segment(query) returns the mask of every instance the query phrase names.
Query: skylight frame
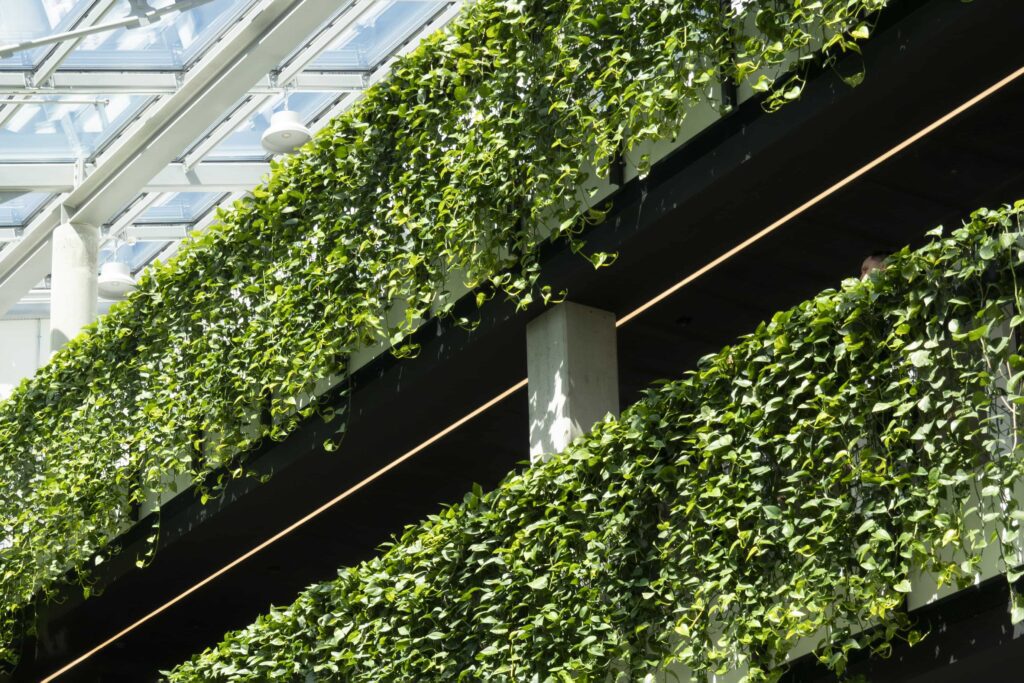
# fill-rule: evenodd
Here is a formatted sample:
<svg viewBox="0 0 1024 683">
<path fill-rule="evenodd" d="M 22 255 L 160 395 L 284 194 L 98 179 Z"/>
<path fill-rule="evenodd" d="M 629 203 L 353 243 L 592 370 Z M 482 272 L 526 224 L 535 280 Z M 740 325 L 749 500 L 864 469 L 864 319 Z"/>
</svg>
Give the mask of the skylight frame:
<svg viewBox="0 0 1024 683">
<path fill-rule="evenodd" d="M 407 42 L 416 35 L 435 18 L 451 5 L 450 0 L 378 0 L 369 5 L 367 9 L 353 24 L 340 33 L 305 69 L 312 72 L 353 73 L 367 74 L 374 71 Z M 341 57 L 331 57 L 331 53 L 337 53 L 345 51 L 343 40 L 347 37 L 356 41 L 364 31 L 376 28 L 376 21 L 387 15 L 392 8 L 407 5 L 419 5 L 423 7 L 422 11 L 411 14 L 400 25 L 400 30 L 388 35 L 384 47 L 375 46 L 367 60 L 354 64 L 344 64 L 340 62 Z M 368 20 L 366 15 L 373 15 Z"/>
<path fill-rule="evenodd" d="M 55 24 L 37 33 L 15 35 L 3 32 L 3 14 L 0 10 L 0 44 L 7 44 L 46 36 L 66 31 L 77 24 L 88 12 L 95 0 L 77 0 L 73 8 Z M 43 45 L 7 58 L 0 59 L 0 72 L 32 72 L 39 68 L 54 50 L 54 45 Z M 43 5 L 49 0 L 14 0 L 19 3 L 36 2 L 43 13 L 47 12 Z"/>
<path fill-rule="evenodd" d="M 0 191 L 4 182 L 23 184 L 15 168 L 19 163 L 58 167 L 56 176 L 33 174 L 46 180 L 51 192 L 68 192 L 74 198 L 78 183 L 123 158 L 125 150 L 137 149 L 139 133 L 148 129 L 151 110 L 159 114 L 163 98 L 173 96 L 190 77 L 186 72 L 75 70 L 61 64 L 61 44 L 49 52 L 36 73 L 0 70 L 0 97 L 10 95 L 17 99 L 45 95 L 102 95 L 108 83 L 110 92 L 149 96 L 132 118 L 108 132 L 87 158 L 64 162 L 34 162 L 24 158 L 0 163 Z M 397 49 L 391 50 L 382 63 L 363 73 L 310 70 L 308 64 L 346 28 L 357 14 L 382 3 L 378 0 L 351 0 L 329 21 L 308 36 L 280 67 L 254 85 L 249 96 L 265 102 L 285 92 L 298 93 L 323 89 L 325 85 L 336 92 L 336 97 L 321 101 L 306 119 L 314 133 L 360 98 L 364 88 L 381 78 L 397 55 L 408 51 L 418 39 L 453 17 L 460 0 L 437 5 L 441 9 L 397 42 Z M 26 279 L 41 269 L 40 251 L 29 257 L 23 272 L 14 280 L 7 278 L 11 258 L 23 259 L 43 235 L 48 235 L 58 215 L 64 216 L 61 204 L 65 195 L 55 195 L 19 230 L 13 255 L 0 253 L 0 316 L 10 303 L 12 290 L 21 288 Z M 202 182 L 212 179 L 226 195 L 207 210 L 207 217 L 188 227 L 200 229 L 214 219 L 216 209 L 244 196 L 236 182 L 245 177 L 257 178 L 267 154 L 259 161 L 243 161 L 237 157 L 224 156 L 198 175 Z M 203 185 L 183 178 L 196 178 L 189 172 L 202 162 L 204 154 L 185 154 L 167 169 L 153 188 L 143 187 L 136 199 L 146 199 L 171 189 L 202 190 Z M 190 62 L 198 71 L 223 58 L 220 48 L 245 31 L 245 19 L 225 26 L 213 44 L 207 45 Z M 130 220 L 122 233 L 126 239 L 148 239 L 148 233 L 160 229 L 180 229 L 187 224 L 140 224 L 137 228 Z M 100 14 L 98 8 L 115 0 L 90 0 L 86 19 L 95 24 Z M 18 103 L 0 99 L 0 122 L 18 112 Z M 255 13 L 282 0 L 252 0 Z M 220 136 L 226 113 L 207 130 Z M 219 170 L 236 162 L 249 169 L 242 172 Z M 179 244 L 174 241 L 160 256 L 174 254 Z M 109 199 L 104 205 L 103 214 L 111 207 Z M 198 153 L 194 141 L 189 148 Z M 84 3 L 75 8 L 81 13 Z M 135 200 L 127 203 L 134 208 Z"/>
<path fill-rule="evenodd" d="M 0 124 L 0 161 L 18 163 L 91 162 L 101 155 L 154 101 L 153 97 L 128 93 L 121 93 L 108 96 L 98 95 L 78 96 L 68 93 L 33 96 L 30 103 L 19 102 Z M 41 113 L 45 116 L 47 107 L 59 110 L 69 107 L 76 108 L 61 119 L 51 118 L 40 121 L 37 125 L 52 124 L 56 136 L 58 125 L 68 146 L 66 152 L 43 142 L 30 143 L 36 148 L 45 147 L 48 151 L 27 155 L 6 157 L 2 144 L 4 132 L 17 136 L 22 135 L 22 128 L 33 123 Z M 93 133 L 78 125 L 85 116 L 95 116 L 103 127 L 88 145 L 80 146 L 81 138 Z M 112 103 L 119 102 L 124 98 L 130 98 L 113 122 L 102 121 L 111 114 L 104 111 Z M 86 103 L 86 99 L 92 99 L 94 103 Z"/>
<path fill-rule="evenodd" d="M 84 40 L 67 54 L 60 68 L 64 70 L 91 71 L 149 72 L 153 71 L 178 72 L 187 70 L 213 46 L 224 32 L 254 6 L 260 0 L 212 0 L 211 5 L 202 5 L 186 11 L 166 16 L 151 26 L 132 29 L 118 29 L 107 34 L 98 34 Z M 157 35 L 157 41 L 170 32 L 178 22 L 203 15 L 219 3 L 233 3 L 201 30 L 194 43 L 183 49 L 180 56 L 173 52 L 173 48 L 167 47 L 160 51 L 151 49 L 147 46 L 141 49 L 127 50 L 120 46 L 116 49 L 84 47 L 82 43 L 104 43 L 130 37 L 142 38 Z M 128 0 L 116 0 L 115 4 L 104 15 L 103 22 L 129 15 Z M 174 0 L 149 0 L 155 8 L 171 5 Z M 140 60 L 124 62 L 124 54 L 129 51 Z"/>
<path fill-rule="evenodd" d="M 4 206 L 8 203 L 5 201 L 0 201 L 0 228 L 19 230 L 24 228 L 37 215 L 44 209 L 46 205 L 54 199 L 55 194 L 48 192 L 16 192 L 0 192 L 0 200 L 2 200 L 3 196 L 8 194 L 26 196 L 24 195 L 37 195 L 30 207 L 19 217 L 17 221 L 7 221 L 3 218 Z"/>
</svg>

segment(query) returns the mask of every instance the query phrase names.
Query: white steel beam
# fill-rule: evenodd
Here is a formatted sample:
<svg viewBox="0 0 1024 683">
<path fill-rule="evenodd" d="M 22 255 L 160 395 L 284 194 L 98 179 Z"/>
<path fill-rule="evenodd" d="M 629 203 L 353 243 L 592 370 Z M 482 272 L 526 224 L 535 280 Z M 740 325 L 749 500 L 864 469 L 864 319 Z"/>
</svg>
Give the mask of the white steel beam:
<svg viewBox="0 0 1024 683">
<path fill-rule="evenodd" d="M 174 163 L 167 166 L 146 184 L 144 191 L 151 192 L 225 192 L 246 191 L 258 186 L 271 168 L 268 162 L 205 162 L 189 168 L 184 163 Z"/>
<path fill-rule="evenodd" d="M 191 224 L 169 224 L 133 224 L 126 227 L 121 233 L 120 239 L 142 241 L 178 241 L 187 236 L 191 230 Z"/>
<path fill-rule="evenodd" d="M 75 163 L 2 163 L 0 167 L 0 191 L 11 192 L 47 192 L 54 193 L 67 192 L 74 188 L 75 180 Z"/>
<path fill-rule="evenodd" d="M 0 314 L 32 287 L 16 276 L 27 268 L 40 279 L 47 273 L 33 257 L 63 219 L 76 223 L 100 225 L 128 202 L 193 141 L 265 76 L 276 69 L 295 47 L 335 13 L 334 3 L 297 0 L 263 0 L 224 34 L 221 40 L 186 73 L 179 90 L 154 102 L 99 159 L 95 170 L 58 205 L 44 212 L 29 226 L 21 240 L 0 252 Z"/>
<path fill-rule="evenodd" d="M 180 72 L 166 71 L 117 72 L 113 71 L 60 71 L 44 79 L 33 79 L 31 72 L 9 71 L 0 71 L 0 95 L 132 94 L 149 95 L 170 94 L 175 93 L 183 76 Z M 291 78 L 287 85 L 291 91 L 334 91 L 341 92 L 363 90 L 365 78 L 360 72 L 303 72 Z M 284 82 L 264 74 L 248 91 L 255 94 L 276 94 L 282 92 Z"/>
<path fill-rule="evenodd" d="M 265 162 L 205 162 L 189 169 L 184 163 L 170 163 L 139 190 L 143 192 L 228 192 L 251 189 L 260 183 L 264 175 L 269 172 L 269 164 Z M 75 163 L 0 163 L 0 192 L 49 192 L 53 193 L 70 192 L 75 189 L 76 167 Z M 94 165 L 86 165 L 84 169 L 86 178 L 96 169 Z"/>
<path fill-rule="evenodd" d="M 22 98 L 19 96 L 6 96 L 0 95 L 4 99 L 0 101 L 0 127 L 4 127 L 17 112 L 20 106 L 19 102 Z"/>
<path fill-rule="evenodd" d="M 39 244 L 19 261 L 7 276 L 0 290 L 0 312 L 6 313 L 13 306 L 28 292 L 42 281 L 49 274 L 52 258 L 52 241 L 48 239 Z M 19 245 L 20 241 L 8 246 L 0 255 L 13 249 Z"/>
<path fill-rule="evenodd" d="M 78 71 L 60 71 L 43 79 L 33 79 L 31 72 L 0 72 L 0 94 L 17 95 L 105 94 L 161 94 L 174 92 L 178 84 L 178 73 L 165 71 L 127 72 Z"/>
<path fill-rule="evenodd" d="M 307 71 L 291 76 L 287 82 L 288 89 L 295 91 L 318 91 L 359 92 L 365 88 L 366 79 L 363 73 L 353 72 Z M 254 89 L 257 93 L 263 89 L 271 91 L 269 76 L 260 82 Z M 282 83 L 279 76 L 277 82 Z"/>
</svg>

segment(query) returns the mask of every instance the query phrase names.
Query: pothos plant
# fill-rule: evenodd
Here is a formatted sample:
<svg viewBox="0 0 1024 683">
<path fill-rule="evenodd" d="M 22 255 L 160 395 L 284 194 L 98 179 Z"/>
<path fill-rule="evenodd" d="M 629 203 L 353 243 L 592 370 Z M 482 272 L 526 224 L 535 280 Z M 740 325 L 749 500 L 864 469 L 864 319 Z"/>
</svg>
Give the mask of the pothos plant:
<svg viewBox="0 0 1024 683">
<path fill-rule="evenodd" d="M 314 390 L 326 378 L 345 374 L 350 353 L 364 346 L 390 341 L 399 353 L 415 352 L 404 340 L 420 319 L 451 310 L 453 280 L 477 291 L 481 300 L 502 292 L 523 305 L 549 292 L 538 286 L 538 244 L 561 239 L 580 249 L 582 228 L 601 215 L 579 191 L 592 168 L 602 175 L 618 154 L 632 155 L 642 143 L 676 135 L 690 107 L 710 99 L 715 79 L 746 83 L 784 103 L 799 91 L 790 78 L 777 83 L 773 74 L 825 47 L 837 52 L 852 50 L 869 32 L 868 20 L 887 0 L 747 0 L 479 0 L 394 66 L 389 76 L 291 158 L 274 162 L 267 181 L 220 216 L 218 224 L 188 242 L 175 258 L 142 276 L 136 293 L 73 340 L 0 406 L 0 659 L 12 663 L 22 615 L 70 577 L 88 584 L 88 571 L 113 553 L 112 541 L 131 523 L 133 506 L 159 495 L 181 474 L 209 493 L 244 470 L 242 456 L 263 438 L 281 439 L 320 408 Z"/>
<path fill-rule="evenodd" d="M 696 372 L 656 386 L 617 420 L 608 419 L 550 461 L 512 475 L 490 494 L 475 489 L 460 503 L 408 529 L 377 558 L 340 571 L 335 580 L 307 588 L 292 605 L 274 610 L 165 675 L 172 681 L 481 681 L 637 680 L 662 667 L 684 664 L 697 676 L 739 670 L 752 682 L 778 679 L 790 648 L 809 637 L 823 662 L 841 673 L 852 650 L 887 651 L 896 638 L 919 640 L 903 607 L 915 569 L 933 573 L 941 583 L 973 581 L 985 552 L 998 557 L 1011 582 L 1019 578 L 1024 462 L 1021 445 L 1024 365 L 1016 339 L 1024 324 L 1019 274 L 1024 262 L 1023 202 L 1010 209 L 977 212 L 967 226 L 915 252 L 902 251 L 866 282 L 851 280 L 771 319 L 735 345 L 702 360 Z M 1011 619 L 1024 620 L 1024 603 L 1014 594 Z"/>
</svg>

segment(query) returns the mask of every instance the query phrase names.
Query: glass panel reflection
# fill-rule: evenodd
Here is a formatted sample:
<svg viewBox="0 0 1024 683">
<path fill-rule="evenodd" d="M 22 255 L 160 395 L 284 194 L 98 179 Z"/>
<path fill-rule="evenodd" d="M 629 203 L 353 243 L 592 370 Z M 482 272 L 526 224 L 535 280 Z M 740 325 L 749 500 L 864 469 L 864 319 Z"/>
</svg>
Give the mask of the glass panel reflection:
<svg viewBox="0 0 1024 683">
<path fill-rule="evenodd" d="M 129 264 L 133 274 L 138 272 L 146 266 L 166 248 L 171 244 L 166 241 L 137 241 L 131 244 L 122 242 L 115 244 L 111 242 L 100 249 L 99 260 L 100 264 L 113 261 L 125 262 Z"/>
<path fill-rule="evenodd" d="M 0 129 L 0 160 L 37 161 L 72 161 L 80 158 L 87 159 L 97 152 L 136 114 L 150 98 L 137 95 L 98 95 L 94 96 L 33 96 L 33 103 L 20 105 L 17 110 Z"/>
<path fill-rule="evenodd" d="M 397 47 L 425 24 L 448 3 L 444 0 L 386 0 L 375 5 L 339 36 L 309 67 L 314 70 L 363 71 L 373 68 L 389 56 Z"/>
<path fill-rule="evenodd" d="M 0 226 L 9 227 L 25 226 L 35 214 L 53 195 L 46 193 L 31 192 L 27 193 L 13 192 L 0 192 Z"/>
<path fill-rule="evenodd" d="M 181 69 L 200 55 L 226 26 L 235 20 L 254 0 L 214 0 L 186 11 L 166 15 L 159 21 L 151 25 L 132 29 L 120 29 L 87 37 L 69 56 L 61 68 L 116 69 L 120 70 L 169 69 Z M 104 23 L 128 17 L 132 7 L 128 0 L 119 0 L 104 18 Z M 173 4 L 174 0 L 150 0 L 149 5 L 154 8 L 161 8 Z"/>
<path fill-rule="evenodd" d="M 204 215 L 221 197 L 221 193 L 185 192 L 166 194 L 151 205 L 135 222 L 141 224 L 172 224 L 193 223 Z"/>
<path fill-rule="evenodd" d="M 0 0 L 0 45 L 7 45 L 44 37 L 69 30 L 74 22 L 91 6 L 91 0 Z M 50 45 L 19 52 L 9 57 L 0 60 L 0 69 L 31 69 L 38 65 L 54 46 Z"/>
</svg>

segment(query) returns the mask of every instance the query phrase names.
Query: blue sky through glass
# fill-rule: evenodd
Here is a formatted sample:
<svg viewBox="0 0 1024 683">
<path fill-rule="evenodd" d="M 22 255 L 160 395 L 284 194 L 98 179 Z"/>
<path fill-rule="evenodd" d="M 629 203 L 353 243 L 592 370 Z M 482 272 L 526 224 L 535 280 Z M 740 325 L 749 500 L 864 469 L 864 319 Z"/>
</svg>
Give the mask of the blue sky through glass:
<svg viewBox="0 0 1024 683">
<path fill-rule="evenodd" d="M 156 69 L 181 69 L 195 59 L 210 42 L 247 7 L 252 4 L 254 0 L 215 0 L 183 12 L 165 15 L 162 20 L 152 25 L 133 29 L 120 29 L 87 37 L 72 51 L 63 65 L 64 68 L 133 70 Z M 103 19 L 104 23 L 123 18 L 130 14 L 129 0 L 119 0 Z M 173 4 L 173 0 L 151 0 L 150 7 L 159 8 Z"/>
<path fill-rule="evenodd" d="M 446 0 L 387 0 L 372 7 L 334 41 L 309 67 L 314 70 L 362 71 L 374 68 L 417 29 L 428 21 L 446 4 Z"/>
<path fill-rule="evenodd" d="M 128 263 L 133 273 L 137 272 L 147 265 L 162 251 L 169 246 L 171 242 L 161 241 L 139 241 L 129 244 L 121 242 L 116 244 L 112 242 L 107 243 L 100 251 L 99 260 L 100 264 L 112 261 L 119 261 Z"/>
<path fill-rule="evenodd" d="M 0 192 L 0 227 L 17 227 L 25 225 L 41 207 L 52 195 L 40 192 L 21 193 L 17 192 Z"/>
<path fill-rule="evenodd" d="M 103 153 L 148 112 L 168 85 L 167 72 L 176 72 L 185 79 L 203 57 L 220 48 L 224 34 L 239 23 L 259 0 L 211 0 L 187 11 L 168 14 L 154 24 L 131 29 L 117 29 L 86 36 L 71 48 L 50 81 L 32 74 L 58 46 L 54 44 L 20 52 L 0 61 L 0 71 L 26 71 L 25 75 L 8 73 L 4 93 L 0 98 L 0 164 L 11 164 L 9 172 L 16 182 L 18 165 L 76 162 L 101 163 Z M 336 0 L 302 0 L 309 3 L 327 3 L 336 16 L 319 28 L 331 32 L 330 46 L 311 63 L 309 50 L 319 32 L 295 38 L 291 55 L 282 65 L 300 56 L 308 71 L 367 72 L 375 69 L 448 5 L 452 0 L 369 0 L 353 3 Z M 248 103 L 246 119 L 204 155 L 196 151 L 197 143 L 223 131 L 235 108 L 210 113 L 207 131 L 190 145 L 181 145 L 181 161 L 190 151 L 189 164 L 201 162 L 264 161 L 270 156 L 259 143 L 274 113 L 289 107 L 310 125 L 341 101 L 353 100 L 349 76 L 337 77 L 339 90 L 327 91 L 333 78 L 313 76 L 306 83 L 274 83 L 272 91 L 262 84 L 237 102 L 236 107 Z M 121 252 L 137 271 L 203 219 L 227 195 L 195 186 L 195 192 L 160 194 L 124 231 L 139 242 L 119 243 Z M 0 46 L 51 36 L 77 28 L 98 0 L 0 0 Z M 21 186 L 14 183 L 0 196 L 0 239 L 18 239 L 19 230 L 59 198 L 53 193 L 10 191 Z M 130 16 L 132 1 L 112 0 L 99 25 Z M 152 8 L 166 8 L 178 0 L 142 0 Z M 127 206 L 149 199 L 144 186 Z M 101 221 L 109 232 L 120 213 L 114 213 Z M 161 74 L 150 89 L 146 74 Z M 322 83 L 323 91 L 309 91 L 310 83 Z M 103 253 L 112 256 L 109 244 Z"/>
<path fill-rule="evenodd" d="M 71 161 L 90 158 L 139 111 L 149 98 L 138 95 L 108 95 L 62 96 L 47 95 L 33 98 L 33 103 L 21 105 L 0 129 L 0 161 Z"/>
<path fill-rule="evenodd" d="M 67 30 L 89 7 L 91 0 L 0 0 L 0 45 L 6 45 L 43 37 Z M 30 69 L 35 67 L 54 46 L 43 46 L 33 49 L 20 52 L 0 60 L 0 69 Z"/>
<path fill-rule="evenodd" d="M 215 192 L 181 192 L 165 195 L 159 199 L 147 209 L 142 214 L 135 222 L 142 224 L 191 224 L 203 216 L 207 211 L 223 194 Z"/>
</svg>

